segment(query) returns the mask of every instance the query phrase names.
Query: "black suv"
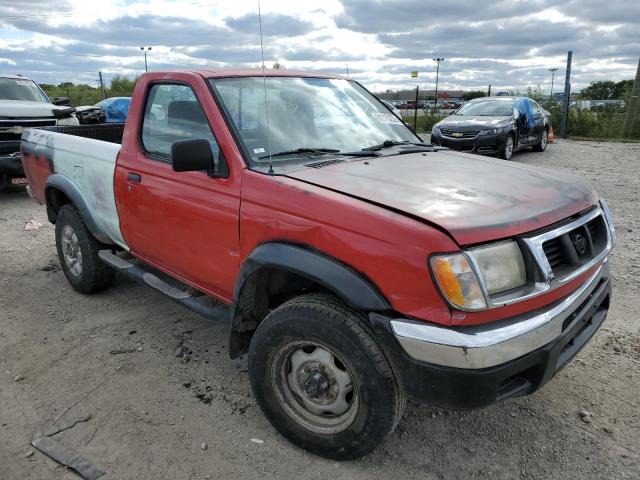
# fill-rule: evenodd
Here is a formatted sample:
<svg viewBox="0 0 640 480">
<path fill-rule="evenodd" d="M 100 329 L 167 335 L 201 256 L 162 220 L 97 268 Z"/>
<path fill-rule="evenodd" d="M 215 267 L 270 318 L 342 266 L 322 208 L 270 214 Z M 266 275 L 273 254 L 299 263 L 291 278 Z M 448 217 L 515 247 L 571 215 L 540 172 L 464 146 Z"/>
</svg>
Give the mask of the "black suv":
<svg viewBox="0 0 640 480">
<path fill-rule="evenodd" d="M 476 153 L 497 155 L 504 159 L 509 160 L 514 152 L 525 147 L 533 147 L 534 151 L 543 152 L 546 148 L 549 129 L 549 114 L 535 101 L 526 97 L 484 97 L 470 101 L 450 116 L 435 124 L 431 133 L 431 143 L 448 147 L 452 149 Z"/>
</svg>

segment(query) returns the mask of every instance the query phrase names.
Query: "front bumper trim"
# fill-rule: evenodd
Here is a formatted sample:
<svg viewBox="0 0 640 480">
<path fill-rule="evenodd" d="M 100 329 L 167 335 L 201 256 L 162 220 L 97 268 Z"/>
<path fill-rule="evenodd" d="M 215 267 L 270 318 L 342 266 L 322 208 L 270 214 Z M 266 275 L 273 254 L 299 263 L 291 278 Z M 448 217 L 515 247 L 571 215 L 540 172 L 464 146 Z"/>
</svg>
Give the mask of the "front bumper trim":
<svg viewBox="0 0 640 480">
<path fill-rule="evenodd" d="M 413 359 L 432 364 L 456 368 L 477 369 L 492 367 L 516 359 L 553 341 L 562 334 L 564 321 L 592 295 L 603 279 L 609 277 L 609 265 L 606 258 L 603 262 L 584 284 L 571 294 L 547 310 L 539 311 L 484 325 L 452 328 L 443 327 L 404 319 L 394 319 L 390 322 L 393 333 L 405 352 Z"/>
</svg>

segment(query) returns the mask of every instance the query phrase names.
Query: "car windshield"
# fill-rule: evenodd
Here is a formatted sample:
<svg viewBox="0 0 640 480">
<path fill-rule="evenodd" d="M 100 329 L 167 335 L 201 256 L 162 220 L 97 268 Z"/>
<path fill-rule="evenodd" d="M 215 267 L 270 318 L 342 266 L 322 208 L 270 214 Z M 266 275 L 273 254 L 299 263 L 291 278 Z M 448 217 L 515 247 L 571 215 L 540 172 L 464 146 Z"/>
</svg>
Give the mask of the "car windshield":
<svg viewBox="0 0 640 480">
<path fill-rule="evenodd" d="M 509 116 L 513 115 L 513 101 L 495 100 L 488 100 L 486 101 L 480 101 L 468 103 L 458 110 L 454 115 L 471 116 Z"/>
<path fill-rule="evenodd" d="M 0 78 L 0 99 L 7 100 L 33 101 L 36 102 L 49 102 L 33 81 L 27 79 L 13 78 Z"/>
<path fill-rule="evenodd" d="M 211 83 L 222 102 L 228 116 L 236 128 L 253 163 L 269 163 L 269 154 L 281 154 L 272 158 L 273 163 L 303 158 L 330 150 L 325 153 L 353 152 L 390 140 L 400 142 L 414 142 L 418 139 L 396 116 L 357 83 L 341 79 L 289 77 L 244 77 L 211 79 Z M 265 97 L 268 108 L 268 117 L 265 108 Z"/>
</svg>

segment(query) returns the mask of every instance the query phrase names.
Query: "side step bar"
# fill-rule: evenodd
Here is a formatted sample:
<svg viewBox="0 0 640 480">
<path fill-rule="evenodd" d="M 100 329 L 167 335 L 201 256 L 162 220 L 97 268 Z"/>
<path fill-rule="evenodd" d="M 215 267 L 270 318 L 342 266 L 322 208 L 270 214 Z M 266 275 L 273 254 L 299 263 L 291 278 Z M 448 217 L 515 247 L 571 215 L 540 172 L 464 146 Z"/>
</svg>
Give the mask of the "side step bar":
<svg viewBox="0 0 640 480">
<path fill-rule="evenodd" d="M 229 309 L 223 306 L 219 303 L 215 304 L 211 301 L 211 297 L 205 295 L 201 296 L 194 296 L 190 293 L 179 289 L 155 275 L 132 263 L 116 255 L 110 250 L 100 250 L 98 253 L 100 260 L 121 273 L 162 293 L 177 303 L 206 318 L 214 321 L 227 320 L 229 316 Z"/>
</svg>

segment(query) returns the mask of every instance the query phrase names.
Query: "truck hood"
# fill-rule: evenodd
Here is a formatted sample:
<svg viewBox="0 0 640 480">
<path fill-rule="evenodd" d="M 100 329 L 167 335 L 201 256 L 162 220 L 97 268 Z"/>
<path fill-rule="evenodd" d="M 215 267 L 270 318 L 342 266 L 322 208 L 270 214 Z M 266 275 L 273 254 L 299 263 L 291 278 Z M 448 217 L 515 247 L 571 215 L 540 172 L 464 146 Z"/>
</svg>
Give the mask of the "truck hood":
<svg viewBox="0 0 640 480">
<path fill-rule="evenodd" d="M 445 229 L 461 246 L 514 236 L 544 227 L 580 212 L 594 205 L 599 198 L 591 186 L 581 179 L 555 171 L 531 167 L 491 158 L 449 151 L 432 152 L 378 157 L 364 160 L 360 159 L 332 165 L 322 168 L 307 168 L 287 173 L 289 177 L 339 192 L 417 218 Z"/>
<path fill-rule="evenodd" d="M 29 118 L 59 117 L 63 115 L 74 111 L 72 108 L 64 106 L 57 106 L 49 103 L 29 101 L 11 100 L 4 100 L 0 99 L 0 117 Z"/>
</svg>

